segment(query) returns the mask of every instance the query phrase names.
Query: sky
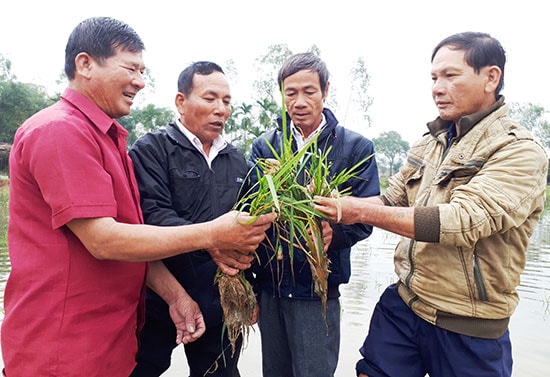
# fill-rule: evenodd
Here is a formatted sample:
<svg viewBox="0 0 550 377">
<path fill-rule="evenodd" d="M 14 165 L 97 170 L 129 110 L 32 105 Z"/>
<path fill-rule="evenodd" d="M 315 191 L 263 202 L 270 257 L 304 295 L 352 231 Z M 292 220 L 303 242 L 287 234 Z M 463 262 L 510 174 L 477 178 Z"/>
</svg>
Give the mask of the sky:
<svg viewBox="0 0 550 377">
<path fill-rule="evenodd" d="M 469 0 L 456 1 L 364 0 L 278 0 L 270 2 L 254 0 L 135 1 L 117 0 L 101 0 L 86 2 L 54 0 L 10 0 L 0 6 L 0 53 L 12 62 L 12 72 L 20 82 L 31 82 L 53 89 L 63 70 L 65 44 L 72 29 L 83 19 L 94 16 L 110 16 L 128 23 L 142 38 L 146 47 L 144 59 L 155 80 L 155 92 L 147 102 L 162 107 L 173 108 L 177 78 L 180 71 L 195 60 L 213 60 L 222 66 L 232 59 L 237 70 L 237 77 L 231 81 L 234 103 L 248 102 L 254 97 L 255 59 L 266 54 L 270 45 L 285 44 L 294 52 L 305 51 L 314 44 L 319 48 L 331 74 L 331 87 L 337 93 L 338 109 L 333 109 L 342 124 L 372 138 L 385 131 L 398 131 L 407 142 L 413 142 L 426 131 L 426 123 L 438 116 L 431 98 L 430 53 L 440 40 L 454 33 L 466 31 L 484 31 L 499 39 L 507 52 L 504 94 L 507 102 L 535 103 L 550 111 L 550 79 L 549 18 L 542 1 L 532 0 L 515 1 Z M 359 57 L 364 59 L 371 80 L 368 92 L 373 101 L 370 111 L 372 126 L 367 126 L 361 117 L 346 110 L 351 97 L 349 72 Z"/>
</svg>

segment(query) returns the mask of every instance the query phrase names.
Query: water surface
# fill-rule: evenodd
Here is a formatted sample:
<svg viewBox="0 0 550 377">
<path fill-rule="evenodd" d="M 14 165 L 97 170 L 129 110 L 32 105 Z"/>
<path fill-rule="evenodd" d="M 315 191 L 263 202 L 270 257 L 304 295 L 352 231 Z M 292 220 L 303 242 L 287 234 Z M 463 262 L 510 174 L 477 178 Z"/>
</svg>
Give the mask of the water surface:
<svg viewBox="0 0 550 377">
<path fill-rule="evenodd" d="M 541 220 L 532 238 L 527 257 L 527 264 L 518 290 L 520 295 L 520 304 L 510 322 L 510 334 L 512 340 L 514 361 L 514 377 L 545 377 L 549 375 L 548 367 L 550 358 L 550 214 Z M 352 276 L 349 283 L 342 288 L 342 332 L 340 361 L 336 377 L 348 377 L 355 376 L 354 365 L 360 356 L 358 350 L 367 334 L 370 317 L 375 304 L 386 286 L 395 281 L 393 269 L 393 251 L 399 237 L 376 228 L 372 236 L 354 247 L 352 253 Z M 261 377 L 261 359 L 259 334 L 257 329 L 250 334 L 247 347 L 241 357 L 240 367 L 243 377 Z M 9 270 L 9 261 L 4 237 L 0 241 L 0 303 L 3 303 L 3 293 Z M 162 377 L 182 377 L 187 371 L 183 350 L 179 347 L 173 352 L 173 365 Z M 0 213 L 0 230 L 5 229 L 7 214 Z M 3 317 L 3 311 L 0 311 L 0 321 Z"/>
</svg>

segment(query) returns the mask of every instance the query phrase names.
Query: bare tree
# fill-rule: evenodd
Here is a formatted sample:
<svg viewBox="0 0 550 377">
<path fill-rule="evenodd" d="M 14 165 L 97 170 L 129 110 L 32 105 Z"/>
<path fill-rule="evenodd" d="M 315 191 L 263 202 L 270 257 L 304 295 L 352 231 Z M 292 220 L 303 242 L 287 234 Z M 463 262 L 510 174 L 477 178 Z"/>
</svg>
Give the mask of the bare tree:
<svg viewBox="0 0 550 377">
<path fill-rule="evenodd" d="M 510 116 L 515 119 L 523 126 L 531 130 L 533 134 L 541 143 L 545 148 L 550 149 L 550 123 L 549 118 L 550 112 L 544 109 L 541 105 L 530 103 L 510 103 Z"/>
<path fill-rule="evenodd" d="M 364 59 L 360 56 L 350 71 L 351 81 L 350 99 L 349 99 L 346 110 L 346 116 L 349 110 L 349 107 L 352 103 L 356 105 L 360 114 L 367 123 L 367 127 L 371 125 L 371 119 L 369 114 L 369 110 L 374 100 L 369 96 L 370 78 Z"/>
</svg>

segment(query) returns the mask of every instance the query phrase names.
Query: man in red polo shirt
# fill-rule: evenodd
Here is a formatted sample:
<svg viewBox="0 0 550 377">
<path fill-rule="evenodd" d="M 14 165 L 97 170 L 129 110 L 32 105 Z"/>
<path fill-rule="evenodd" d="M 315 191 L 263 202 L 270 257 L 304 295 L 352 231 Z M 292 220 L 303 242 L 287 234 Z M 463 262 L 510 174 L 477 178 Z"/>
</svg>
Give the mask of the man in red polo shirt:
<svg viewBox="0 0 550 377">
<path fill-rule="evenodd" d="M 187 298 L 177 283 L 159 285 L 159 276 L 168 272 L 160 262 L 152 262 L 148 273 L 148 262 L 198 249 L 216 250 L 214 258 L 226 273 L 236 272 L 235 268 L 248 268 L 252 259 L 250 255 L 262 240 L 273 215 L 260 218 L 249 226 L 250 216 L 229 213 L 202 224 L 173 227 L 157 227 L 143 224 L 132 164 L 126 152 L 126 132 L 114 119 L 129 114 L 134 97 L 144 86 L 142 53 L 144 46 L 139 36 L 127 25 L 111 18 L 100 17 L 84 20 L 73 30 L 66 47 L 65 69 L 70 85 L 57 103 L 30 118 L 17 130 L 10 158 L 10 207 L 8 237 L 11 271 L 5 291 L 5 317 L 2 324 L 1 337 L 5 376 L 91 376 L 127 377 L 134 367 L 137 348 L 137 337 L 143 314 L 143 297 L 145 282 L 169 303 L 178 330 L 177 341 L 192 341 L 205 331 L 201 316 L 185 316 Z"/>
</svg>

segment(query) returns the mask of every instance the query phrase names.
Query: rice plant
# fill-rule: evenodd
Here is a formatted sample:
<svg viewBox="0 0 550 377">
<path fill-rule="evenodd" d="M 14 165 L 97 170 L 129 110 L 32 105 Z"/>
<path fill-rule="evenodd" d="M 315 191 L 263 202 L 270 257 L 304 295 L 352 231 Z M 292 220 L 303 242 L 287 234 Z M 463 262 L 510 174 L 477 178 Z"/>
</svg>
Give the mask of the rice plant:
<svg viewBox="0 0 550 377">
<path fill-rule="evenodd" d="M 310 266 L 314 285 L 314 291 L 321 299 L 325 320 L 328 286 L 328 276 L 330 272 L 330 261 L 324 250 L 322 227 L 323 214 L 315 210 L 313 204 L 315 195 L 338 197 L 351 194 L 350 190 L 339 191 L 339 187 L 357 174 L 359 170 L 371 156 L 366 157 L 354 166 L 331 176 L 328 157 L 332 147 L 321 150 L 318 145 L 318 135 L 310 140 L 300 149 L 294 152 L 292 148 L 293 138 L 287 127 L 285 103 L 283 93 L 282 104 L 282 118 L 283 138 L 279 152 L 268 142 L 269 147 L 275 159 L 259 158 L 249 174 L 256 174 L 258 180 L 233 207 L 239 211 L 245 211 L 254 217 L 275 211 L 278 216 L 273 225 L 273 231 L 275 235 L 274 244 L 267 240 L 268 247 L 272 252 L 271 258 L 282 259 L 282 242 L 287 243 L 292 266 L 295 253 L 299 252 L 304 253 Z M 242 270 L 236 277 L 228 278 L 219 271 L 216 279 L 219 283 L 224 275 L 223 291 L 220 285 L 220 291 L 225 323 L 231 341 L 234 345 L 240 334 L 248 334 L 249 325 L 245 320 L 251 318 L 250 310 L 255 310 L 256 300 L 253 294 L 247 294 L 253 290 L 250 284 L 245 278 Z M 229 294 L 246 297 L 251 301 L 240 300 L 238 305 L 227 305 L 223 302 L 237 303 L 236 298 L 227 298 Z"/>
</svg>

